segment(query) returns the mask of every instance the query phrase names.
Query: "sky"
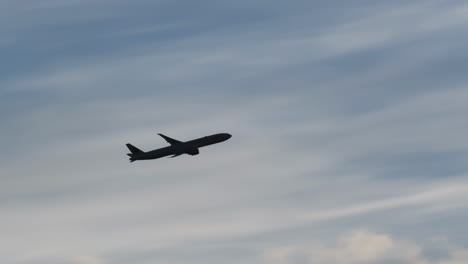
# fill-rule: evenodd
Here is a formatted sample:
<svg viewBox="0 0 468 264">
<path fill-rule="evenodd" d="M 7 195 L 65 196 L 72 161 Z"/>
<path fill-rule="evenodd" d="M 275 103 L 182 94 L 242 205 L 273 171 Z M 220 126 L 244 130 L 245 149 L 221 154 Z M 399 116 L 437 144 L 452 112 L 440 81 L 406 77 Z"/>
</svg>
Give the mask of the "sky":
<svg viewBox="0 0 468 264">
<path fill-rule="evenodd" d="M 467 1 L 403 0 L 361 1 L 285 0 L 198 0 L 0 0 L 0 156 L 0 261 L 6 264 L 157 264 L 162 263 L 335 264 L 468 264 L 468 140 L 468 90 L 467 86 L 468 6 Z M 163 133 L 182 141 L 222 132 L 233 134 L 231 140 L 199 150 L 201 155 L 129 163 L 125 143 L 130 143 L 146 151 L 168 145 L 156 133 Z"/>
</svg>

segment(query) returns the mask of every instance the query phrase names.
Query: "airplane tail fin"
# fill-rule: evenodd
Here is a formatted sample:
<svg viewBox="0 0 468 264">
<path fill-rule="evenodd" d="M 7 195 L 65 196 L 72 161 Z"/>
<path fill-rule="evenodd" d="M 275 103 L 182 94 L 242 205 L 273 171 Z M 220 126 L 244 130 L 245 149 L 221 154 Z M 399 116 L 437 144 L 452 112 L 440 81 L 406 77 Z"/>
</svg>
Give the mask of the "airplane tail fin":
<svg viewBox="0 0 468 264">
<path fill-rule="evenodd" d="M 134 146 L 130 144 L 126 144 L 127 148 L 130 150 L 131 154 L 127 154 L 128 156 L 132 156 L 134 154 L 143 153 L 143 151 Z"/>
<path fill-rule="evenodd" d="M 134 162 L 136 160 L 134 156 L 136 154 L 140 153 L 144 153 L 143 151 L 134 146 L 130 144 L 126 144 L 127 148 L 129 149 L 131 153 L 126 154 L 131 158 L 129 158 L 130 162 Z"/>
</svg>

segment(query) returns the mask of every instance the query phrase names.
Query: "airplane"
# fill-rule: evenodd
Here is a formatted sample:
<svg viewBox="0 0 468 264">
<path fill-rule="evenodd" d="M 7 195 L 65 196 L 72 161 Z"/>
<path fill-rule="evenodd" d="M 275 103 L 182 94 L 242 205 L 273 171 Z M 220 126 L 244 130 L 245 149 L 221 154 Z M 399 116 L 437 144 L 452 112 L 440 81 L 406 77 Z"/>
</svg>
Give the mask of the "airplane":
<svg viewBox="0 0 468 264">
<path fill-rule="evenodd" d="M 184 154 L 195 155 L 199 155 L 199 148 L 218 143 L 225 141 L 232 137 L 232 135 L 225 133 L 220 133 L 184 142 L 174 139 L 162 134 L 158 133 L 159 137 L 160 136 L 170 144 L 170 146 L 165 147 L 146 152 L 145 152 L 134 146 L 130 144 L 125 144 L 131 153 L 126 154 L 130 157 L 130 162 L 134 162 L 136 160 L 147 160 L 156 159 L 168 156 L 172 156 L 169 158 L 173 158 Z"/>
</svg>

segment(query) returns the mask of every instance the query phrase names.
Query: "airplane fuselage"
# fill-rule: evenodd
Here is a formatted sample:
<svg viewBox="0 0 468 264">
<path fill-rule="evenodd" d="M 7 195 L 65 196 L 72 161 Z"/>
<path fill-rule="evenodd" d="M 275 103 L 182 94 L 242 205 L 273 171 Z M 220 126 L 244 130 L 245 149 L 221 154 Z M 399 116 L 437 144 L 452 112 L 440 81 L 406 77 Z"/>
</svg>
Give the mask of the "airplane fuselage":
<svg viewBox="0 0 468 264">
<path fill-rule="evenodd" d="M 130 157 L 130 161 L 141 160 L 147 160 L 156 159 L 168 156 L 178 156 L 184 154 L 195 155 L 199 154 L 199 148 L 218 143 L 228 140 L 232 136 L 227 133 L 220 133 L 184 142 L 177 141 L 176 143 L 171 143 L 171 145 L 166 147 L 161 148 L 146 152 L 140 152 L 134 153 L 132 150 L 132 154 L 128 154 Z M 160 135 L 164 137 L 166 136 Z"/>
</svg>

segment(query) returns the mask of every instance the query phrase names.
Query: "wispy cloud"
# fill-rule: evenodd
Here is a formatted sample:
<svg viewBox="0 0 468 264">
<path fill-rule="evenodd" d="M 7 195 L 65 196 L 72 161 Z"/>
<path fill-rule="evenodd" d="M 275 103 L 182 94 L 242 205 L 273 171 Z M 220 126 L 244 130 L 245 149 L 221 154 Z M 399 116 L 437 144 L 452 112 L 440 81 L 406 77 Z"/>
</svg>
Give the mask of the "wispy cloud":
<svg viewBox="0 0 468 264">
<path fill-rule="evenodd" d="M 402 263 L 425 264 L 438 264 L 461 263 L 468 261 L 468 250 L 447 244 L 447 242 L 442 240 L 436 241 L 439 253 L 436 255 L 432 254 L 431 250 L 426 250 L 424 245 L 419 245 L 411 241 L 397 239 L 388 234 L 377 234 L 372 232 L 360 230 L 361 231 L 355 231 L 338 239 L 333 245 L 321 245 L 305 247 L 303 246 L 292 246 L 272 248 L 265 251 L 263 259 L 267 263 L 295 263 L 299 262 L 320 264 L 325 263 L 350 264 L 359 263 Z M 443 254 L 440 254 L 443 249 Z"/>
<path fill-rule="evenodd" d="M 362 3 L 340 4 L 322 1 L 288 3 L 261 1 L 219 2 L 121 1 L 41 1 L 5 1 L 0 4 L 0 14 L 4 59 L 0 95 L 0 121 L 2 151 L 0 197 L 0 254 L 6 263 L 70 263 L 89 264 L 173 262 L 228 263 L 389 263 L 446 264 L 466 261 L 467 237 L 460 237 L 468 211 L 466 206 L 468 146 L 465 139 L 468 129 L 465 120 L 467 109 L 465 44 L 466 4 L 461 1 L 446 3 L 434 1 Z M 202 149 L 200 156 L 128 164 L 124 143 L 130 142 L 146 150 L 165 145 L 155 134 L 160 131 L 183 140 L 218 132 L 230 132 L 234 137 L 224 144 Z M 453 244 L 427 245 L 427 237 L 444 236 Z M 435 259 L 433 247 L 442 248 L 443 254 Z"/>
</svg>

